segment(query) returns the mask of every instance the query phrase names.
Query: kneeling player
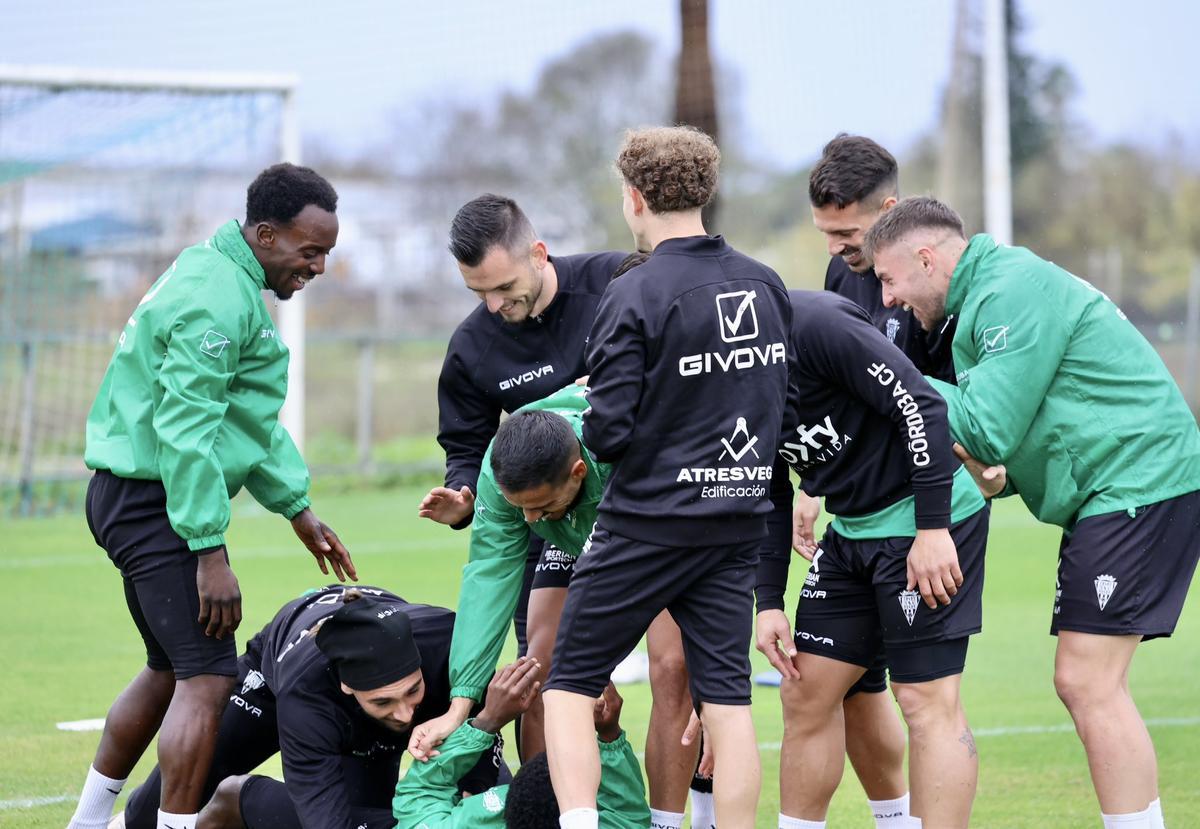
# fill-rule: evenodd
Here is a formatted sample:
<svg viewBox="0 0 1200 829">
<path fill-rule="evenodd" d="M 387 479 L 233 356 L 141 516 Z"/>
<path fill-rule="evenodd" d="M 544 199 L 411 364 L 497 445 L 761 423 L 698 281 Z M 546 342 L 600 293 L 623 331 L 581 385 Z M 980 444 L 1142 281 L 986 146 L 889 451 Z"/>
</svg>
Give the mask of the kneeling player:
<svg viewBox="0 0 1200 829">
<path fill-rule="evenodd" d="M 526 711 L 537 695 L 538 665 L 526 656 L 499 672 L 489 685 L 483 710 L 472 720 L 456 728 L 429 763 L 415 763 L 397 786 L 394 807 L 398 829 L 443 829 L 503 827 L 510 829 L 558 829 L 559 812 L 544 752 L 524 763 L 509 785 L 496 786 L 480 795 L 463 798 L 456 781 L 483 756 L 487 756 L 495 735 L 507 723 Z M 612 829 L 642 829 L 650 824 L 640 766 L 618 722 L 622 700 L 610 683 L 595 709 L 595 722 L 602 764 L 601 782 L 598 796 L 600 825 Z"/>
<path fill-rule="evenodd" d="M 448 654 L 455 613 L 442 608 L 412 604 L 382 589 L 331 586 L 289 602 L 249 644 L 239 663 L 238 682 L 221 719 L 211 769 L 200 800 L 207 803 L 195 824 L 202 829 L 315 827 L 394 827 L 389 802 L 413 725 L 444 714 L 449 701 Z M 124 813 L 129 828 L 154 826 L 160 787 L 158 768 L 131 797 Z M 498 749 L 463 772 L 459 790 L 480 792 L 497 783 L 500 766 Z M 286 783 L 247 773 L 279 751 Z"/>
<path fill-rule="evenodd" d="M 549 668 L 559 621 L 576 557 L 586 548 L 611 466 L 597 462 L 581 443 L 582 414 L 587 408 L 586 389 L 572 385 L 515 413 L 500 428 L 486 453 L 479 479 L 468 566 L 464 569 L 451 655 L 451 705 L 446 715 L 415 730 L 412 754 L 421 759 L 467 719 L 470 707 L 480 699 L 496 665 L 520 590 L 524 557 L 531 531 L 547 541 L 535 575 L 529 602 L 528 631 L 529 655 L 536 658 L 543 673 Z M 655 620 L 648 633 L 653 701 L 646 751 L 651 804 L 661 822 L 678 826 L 687 796 L 689 780 L 696 761 L 695 749 L 679 745 L 679 736 L 688 723 L 691 701 L 679 630 L 666 611 Z M 541 702 L 538 697 L 522 720 L 523 757 L 530 757 L 544 749 Z"/>
<path fill-rule="evenodd" d="M 840 715 L 843 696 L 874 662 L 881 643 L 886 649 L 895 694 L 909 728 L 911 814 L 936 827 L 967 826 L 978 772 L 975 748 L 958 695 L 969 635 L 980 631 L 987 511 L 979 490 L 954 457 L 946 419 L 946 404 L 908 359 L 879 332 L 859 306 L 832 293 L 792 291 L 791 346 L 797 358 L 780 457 L 801 476 L 806 494 L 823 497 L 834 518 L 814 555 L 798 609 L 794 635 L 783 608 L 791 535 L 791 486 L 782 462 L 774 472 L 772 531 L 759 563 L 757 645 L 783 674 L 784 738 L 781 754 L 781 826 L 820 827 L 843 770 L 844 733 Z"/>
</svg>

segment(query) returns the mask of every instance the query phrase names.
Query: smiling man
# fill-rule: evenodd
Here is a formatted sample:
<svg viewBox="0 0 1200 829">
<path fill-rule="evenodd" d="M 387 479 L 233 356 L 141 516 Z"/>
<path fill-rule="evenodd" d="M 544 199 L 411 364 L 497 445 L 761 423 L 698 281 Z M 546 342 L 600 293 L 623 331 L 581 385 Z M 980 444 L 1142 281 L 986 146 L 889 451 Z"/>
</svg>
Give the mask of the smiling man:
<svg viewBox="0 0 1200 829">
<path fill-rule="evenodd" d="M 234 680 L 237 656 L 233 635 L 241 619 L 241 597 L 225 545 L 231 499 L 244 486 L 267 510 L 284 516 L 326 574 L 330 564 L 339 579 L 356 576 L 350 556 L 337 537 L 310 509 L 308 469 L 278 417 L 287 389 L 288 349 L 278 337 L 261 294 L 268 289 L 285 300 L 321 273 L 338 234 L 335 191 L 326 180 L 310 169 L 282 163 L 263 171 L 248 188 L 245 222 L 229 221 L 204 243 L 186 249 L 144 295 L 122 333 L 87 420 L 85 463 L 96 472 L 88 488 L 86 510 L 92 534 L 122 575 L 127 606 L 146 647 L 147 665 L 114 702 L 72 823 L 72 829 L 106 825 L 118 792 L 157 731 L 163 807 L 158 827 L 193 827 L 217 725 Z"/>
<path fill-rule="evenodd" d="M 1178 620 L 1200 553 L 1200 430 L 1180 391 L 1157 353 L 1114 303 L 1092 285 L 1025 249 L 1001 245 L 985 233 L 966 239 L 961 219 L 951 208 L 929 197 L 901 201 L 867 234 L 866 249 L 873 256 L 886 305 L 907 305 L 927 331 L 951 313 L 960 317 L 953 344 L 958 386 L 932 381 L 946 399 L 952 435 L 968 452 L 967 465 L 984 489 L 982 466 L 1004 465 L 1008 476 L 1002 495 L 1019 494 L 1035 518 L 1063 528 L 1050 632 L 1058 637 L 1053 681 L 1083 743 L 1106 829 L 1162 829 L 1155 750 L 1130 690 L 1129 674 L 1135 652 L 1145 640 L 1170 636 Z"/>
<path fill-rule="evenodd" d="M 260 633 L 251 639 L 238 663 L 238 682 L 221 718 L 215 755 L 201 795 L 207 804 L 198 818 L 201 829 L 291 829 L 301 827 L 391 829 L 394 825 L 389 803 L 412 727 L 444 713 L 449 701 L 448 655 L 455 614 L 448 609 L 409 603 L 380 587 L 345 588 L 333 585 L 309 593 L 286 604 Z M 152 826 L 157 800 L 159 769 L 128 800 L 124 825 L 130 829 Z M 498 783 L 500 766 L 499 754 L 490 751 L 461 771 L 457 791 L 480 792 Z M 285 782 L 247 773 L 278 752 L 281 756 Z"/>
<path fill-rule="evenodd" d="M 451 337 L 438 384 L 439 426 L 438 440 L 446 455 L 445 484 L 430 491 L 419 506 L 419 515 L 460 529 L 470 524 L 483 456 L 503 414 L 542 398 L 585 374 L 584 347 L 600 298 L 626 254 L 615 252 L 553 257 L 516 201 L 503 196 L 485 193 L 462 206 L 451 222 L 449 247 L 467 288 L 478 296 L 482 303 L 462 321 Z M 531 535 L 522 590 L 514 618 L 520 654 L 526 651 L 525 621 L 532 576 L 542 550 L 542 540 Z"/>
</svg>

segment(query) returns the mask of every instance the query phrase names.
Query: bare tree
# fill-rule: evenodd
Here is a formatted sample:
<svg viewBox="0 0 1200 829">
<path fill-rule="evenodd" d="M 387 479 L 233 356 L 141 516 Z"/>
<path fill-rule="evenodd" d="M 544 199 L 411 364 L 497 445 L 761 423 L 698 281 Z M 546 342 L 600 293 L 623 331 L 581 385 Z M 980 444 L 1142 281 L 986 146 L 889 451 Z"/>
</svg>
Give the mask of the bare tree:
<svg viewBox="0 0 1200 829">
<path fill-rule="evenodd" d="M 675 101 L 675 123 L 690 125 L 702 130 L 719 143 L 718 116 L 713 67 L 709 49 L 708 0 L 680 0 L 681 45 Z M 711 234 L 716 232 L 719 202 L 715 197 L 704 212 L 705 227 Z"/>
</svg>

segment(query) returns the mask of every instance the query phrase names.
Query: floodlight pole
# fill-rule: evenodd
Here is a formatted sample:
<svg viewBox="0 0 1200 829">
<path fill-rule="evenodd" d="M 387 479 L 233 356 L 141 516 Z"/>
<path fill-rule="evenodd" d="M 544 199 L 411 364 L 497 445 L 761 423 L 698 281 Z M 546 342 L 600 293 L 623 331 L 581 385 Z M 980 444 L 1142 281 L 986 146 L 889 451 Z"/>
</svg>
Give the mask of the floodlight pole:
<svg viewBox="0 0 1200 829">
<path fill-rule="evenodd" d="M 305 368 L 306 364 L 305 343 L 306 330 L 305 291 L 299 291 L 289 300 L 279 305 L 279 329 L 283 341 L 290 351 L 287 394 L 281 413 L 281 423 L 287 430 L 298 448 L 303 453 L 305 434 Z M 295 85 L 284 91 L 280 127 L 280 142 L 281 160 L 295 164 L 301 163 L 301 146 L 300 129 L 295 100 Z"/>
<path fill-rule="evenodd" d="M 1005 0 L 984 0 L 984 103 L 983 126 L 984 188 L 984 222 L 986 231 L 1002 244 L 1012 244 L 1012 190 L 1008 84 L 1008 66 Z"/>
</svg>

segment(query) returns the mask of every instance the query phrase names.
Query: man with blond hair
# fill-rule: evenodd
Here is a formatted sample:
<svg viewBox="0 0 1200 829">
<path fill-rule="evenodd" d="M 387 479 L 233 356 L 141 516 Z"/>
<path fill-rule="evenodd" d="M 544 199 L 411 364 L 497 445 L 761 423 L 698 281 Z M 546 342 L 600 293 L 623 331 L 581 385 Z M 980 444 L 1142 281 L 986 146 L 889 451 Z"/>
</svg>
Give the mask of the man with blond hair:
<svg viewBox="0 0 1200 829">
<path fill-rule="evenodd" d="M 592 736 L 592 710 L 615 665 L 630 652 L 659 611 L 668 609 L 682 631 L 693 699 L 713 747 L 716 823 L 724 829 L 753 827 L 760 785 L 759 761 L 750 709 L 749 653 L 756 560 L 766 531 L 770 478 L 787 393 L 787 335 L 791 314 L 787 291 L 776 273 L 706 233 L 700 214 L 715 192 L 720 154 L 712 139 L 693 128 L 648 128 L 628 133 L 616 163 L 623 178 L 623 213 L 640 249 L 652 251 L 650 259 L 609 286 L 597 312 L 586 355 L 591 388 L 582 437 L 599 461 L 614 464 L 592 537 L 578 561 L 562 615 L 551 671 L 544 696 L 549 763 L 565 829 L 597 826 L 596 796 L 601 767 Z M 652 826 L 678 826 L 678 815 L 652 814 Z"/>
<path fill-rule="evenodd" d="M 1129 689 L 1129 668 L 1140 642 L 1173 633 L 1200 555 L 1200 430 L 1175 382 L 1152 347 L 1111 301 L 1090 284 L 1023 248 L 1001 245 L 984 233 L 966 240 L 961 219 L 951 208 L 929 197 L 903 200 L 875 224 L 865 240 L 887 305 L 905 304 L 927 331 L 951 313 L 959 317 L 952 349 L 959 385 L 932 381 L 947 401 L 951 431 L 979 484 L 1002 495 L 1018 494 L 1037 519 L 1063 527 L 1051 630 L 1058 638 L 1053 681 L 1084 746 L 1106 829 L 1162 829 L 1155 750 Z"/>
</svg>

